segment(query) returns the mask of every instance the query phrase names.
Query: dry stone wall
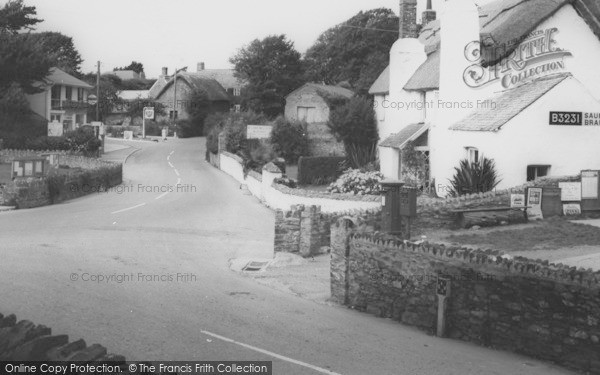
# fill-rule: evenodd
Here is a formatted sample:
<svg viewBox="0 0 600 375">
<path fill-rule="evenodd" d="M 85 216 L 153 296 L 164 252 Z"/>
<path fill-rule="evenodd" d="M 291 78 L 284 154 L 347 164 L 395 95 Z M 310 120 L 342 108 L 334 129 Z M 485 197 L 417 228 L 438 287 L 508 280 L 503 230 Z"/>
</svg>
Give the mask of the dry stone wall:
<svg viewBox="0 0 600 375">
<path fill-rule="evenodd" d="M 108 363 L 115 365 L 125 364 L 125 356 L 109 354 L 106 348 L 98 344 L 88 346 L 84 340 L 70 341 L 68 335 L 53 335 L 51 329 L 42 325 L 37 325 L 27 320 L 18 321 L 15 315 L 4 316 L 0 313 L 0 361 L 65 361 L 95 364 Z"/>
<path fill-rule="evenodd" d="M 514 351 L 594 374 L 600 374 L 600 272 L 575 268 L 522 258 L 509 259 L 499 252 L 490 250 L 477 250 L 424 243 L 411 243 L 372 233 L 356 233 L 350 220 L 343 218 L 331 226 L 331 292 L 333 300 L 360 310 L 415 326 L 432 333 L 436 331 L 437 319 L 436 281 L 441 276 L 450 280 L 451 288 L 446 316 L 447 333 L 449 337 L 473 342 L 495 348 Z"/>
</svg>

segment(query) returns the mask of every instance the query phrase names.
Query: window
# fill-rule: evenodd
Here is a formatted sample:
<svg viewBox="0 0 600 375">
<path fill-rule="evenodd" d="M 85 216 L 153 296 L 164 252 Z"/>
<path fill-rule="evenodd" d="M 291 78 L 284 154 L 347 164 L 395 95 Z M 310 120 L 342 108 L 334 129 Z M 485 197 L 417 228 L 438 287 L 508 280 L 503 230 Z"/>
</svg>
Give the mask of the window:
<svg viewBox="0 0 600 375">
<path fill-rule="evenodd" d="M 548 165 L 529 165 L 527 168 L 527 181 L 533 181 L 541 177 L 544 177 L 549 175 L 550 167 L 552 166 Z"/>
<path fill-rule="evenodd" d="M 82 88 L 78 88 L 77 91 L 77 101 L 79 102 L 83 102 L 84 100 L 84 89 Z"/>
<path fill-rule="evenodd" d="M 175 121 L 178 117 L 178 111 L 171 111 L 173 110 L 169 111 L 169 118 L 171 119 L 175 119 Z"/>
<path fill-rule="evenodd" d="M 241 106 L 240 104 L 236 104 L 235 106 L 234 104 L 234 112 L 238 113 L 241 112 Z"/>
<path fill-rule="evenodd" d="M 51 114 L 50 117 L 50 121 L 53 122 L 59 122 L 60 124 L 61 120 L 61 115 L 59 114 Z"/>
<path fill-rule="evenodd" d="M 51 108 L 54 109 L 60 109 L 61 107 L 61 86 L 59 85 L 53 85 L 51 89 Z"/>
<path fill-rule="evenodd" d="M 226 90 L 228 94 L 228 95 L 233 96 L 234 94 L 234 90 L 233 88 L 230 88 L 226 89 Z"/>
<path fill-rule="evenodd" d="M 477 148 L 473 147 L 466 147 L 467 154 L 466 156 L 467 160 L 471 163 L 478 163 L 479 161 L 479 151 Z"/>
<path fill-rule="evenodd" d="M 241 89 L 239 88 L 234 88 L 233 91 L 233 95 L 237 97 L 241 95 Z"/>
<path fill-rule="evenodd" d="M 66 87 L 65 88 L 66 96 L 66 100 L 71 100 L 73 99 L 72 94 L 72 87 L 68 86 Z"/>
</svg>

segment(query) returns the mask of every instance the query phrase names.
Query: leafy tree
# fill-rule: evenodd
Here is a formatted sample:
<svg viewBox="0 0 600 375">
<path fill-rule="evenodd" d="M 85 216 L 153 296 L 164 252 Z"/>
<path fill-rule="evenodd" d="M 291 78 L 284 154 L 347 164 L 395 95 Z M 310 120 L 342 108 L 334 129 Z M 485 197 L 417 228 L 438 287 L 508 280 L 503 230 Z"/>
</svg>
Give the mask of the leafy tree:
<svg viewBox="0 0 600 375">
<path fill-rule="evenodd" d="M 389 61 L 389 50 L 398 37 L 399 20 L 391 9 L 379 8 L 364 12 L 360 12 L 345 22 L 330 29 L 321 34 L 315 44 L 307 50 L 305 60 L 307 73 L 306 77 L 308 81 L 323 82 L 327 84 L 336 84 L 343 81 L 348 81 L 359 94 L 366 94 L 370 86 L 387 65 Z"/>
<path fill-rule="evenodd" d="M 133 61 L 127 66 L 114 68 L 113 71 L 118 71 L 131 70 L 139 74 L 143 73 L 144 72 L 144 68 L 142 63 L 134 61 Z"/>
<path fill-rule="evenodd" d="M 53 65 L 70 74 L 81 77 L 80 66 L 83 61 L 79 53 L 75 47 L 72 38 L 58 32 L 29 33 L 29 37 L 32 38 L 34 43 L 38 45 L 42 53 L 47 55 Z"/>
<path fill-rule="evenodd" d="M 123 80 L 120 85 L 121 90 L 147 90 L 151 88 L 152 86 L 156 81 L 157 80 L 135 79 L 132 79 L 128 80 Z"/>
<path fill-rule="evenodd" d="M 36 14 L 36 8 L 24 6 L 23 0 L 9 0 L 1 10 L 0 8 L 0 33 L 12 34 L 15 35 L 23 29 L 32 30 L 34 25 L 43 21 L 34 17 Z"/>
<path fill-rule="evenodd" d="M 98 102 L 99 118 L 96 118 L 96 106 L 90 106 L 88 110 L 88 118 L 93 119 L 93 121 L 100 121 L 105 118 L 108 114 L 112 113 L 115 107 L 123 104 L 123 101 L 118 97 L 118 92 L 121 91 L 120 86 L 122 82 L 120 78 L 111 74 L 105 74 L 100 76 L 100 85 Z M 88 73 L 82 78 L 93 87 L 92 91 L 95 96 L 97 86 L 96 75 L 95 73 Z"/>
<path fill-rule="evenodd" d="M 270 141 L 274 150 L 279 156 L 283 157 L 288 164 L 296 164 L 300 156 L 304 156 L 308 154 L 309 145 L 309 141 L 305 131 L 306 124 L 301 122 L 293 122 L 287 121 L 284 117 L 280 116 L 276 120 L 271 133 Z"/>
<path fill-rule="evenodd" d="M 230 59 L 235 69 L 235 75 L 248 83 L 246 88 L 242 93 L 243 97 L 242 105 L 251 110 L 264 113 L 270 117 L 274 117 L 282 113 L 285 105 L 285 96 L 295 89 L 302 83 L 304 70 L 300 54 L 294 47 L 293 42 L 289 41 L 285 35 L 273 35 L 260 40 L 256 39 L 247 46 L 239 50 L 237 54 Z"/>
<path fill-rule="evenodd" d="M 51 66 L 51 62 L 32 36 L 28 33 L 21 35 L 16 34 L 23 29 L 31 30 L 33 26 L 42 21 L 34 17 L 36 13 L 35 7 L 26 7 L 21 0 L 9 0 L 0 11 L 0 73 L 0 100 L 3 100 L 10 86 L 14 94 L 17 87 L 25 93 L 30 94 L 43 91 L 39 84 L 49 73 Z"/>
<path fill-rule="evenodd" d="M 330 112 L 330 118 L 328 125 L 334 134 L 339 140 L 343 141 L 346 153 L 355 168 L 359 168 L 376 160 L 376 146 L 379 139 L 375 115 L 371 101 L 361 97 L 353 97 L 347 103 L 336 108 Z"/>
</svg>

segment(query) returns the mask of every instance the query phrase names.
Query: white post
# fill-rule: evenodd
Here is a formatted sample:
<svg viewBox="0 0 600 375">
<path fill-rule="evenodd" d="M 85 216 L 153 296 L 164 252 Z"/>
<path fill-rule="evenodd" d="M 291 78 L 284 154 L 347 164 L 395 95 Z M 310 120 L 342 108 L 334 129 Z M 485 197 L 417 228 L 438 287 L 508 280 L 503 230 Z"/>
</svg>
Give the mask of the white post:
<svg viewBox="0 0 600 375">
<path fill-rule="evenodd" d="M 144 139 L 146 138 L 145 133 L 145 115 L 144 112 L 142 117 L 143 119 L 142 134 L 142 138 Z"/>
</svg>

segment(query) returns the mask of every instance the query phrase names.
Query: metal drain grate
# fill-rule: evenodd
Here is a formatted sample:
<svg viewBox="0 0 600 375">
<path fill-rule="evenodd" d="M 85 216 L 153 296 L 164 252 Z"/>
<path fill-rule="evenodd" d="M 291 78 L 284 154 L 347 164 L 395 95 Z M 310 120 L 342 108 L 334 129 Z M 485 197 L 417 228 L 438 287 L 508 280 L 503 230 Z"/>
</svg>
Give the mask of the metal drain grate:
<svg viewBox="0 0 600 375">
<path fill-rule="evenodd" d="M 263 262 L 251 261 L 241 270 L 244 271 L 260 271 L 269 263 L 267 262 Z"/>
</svg>

